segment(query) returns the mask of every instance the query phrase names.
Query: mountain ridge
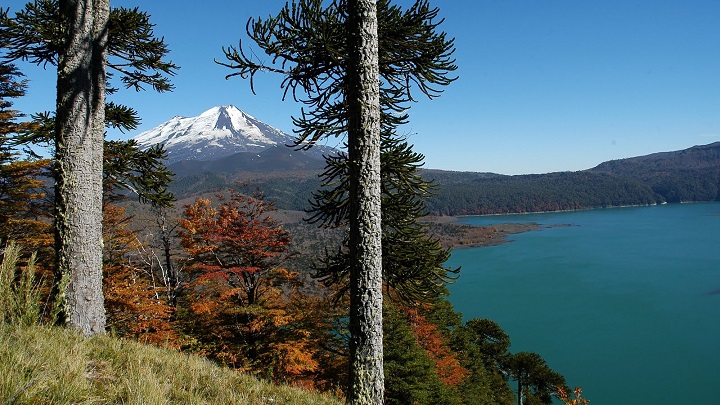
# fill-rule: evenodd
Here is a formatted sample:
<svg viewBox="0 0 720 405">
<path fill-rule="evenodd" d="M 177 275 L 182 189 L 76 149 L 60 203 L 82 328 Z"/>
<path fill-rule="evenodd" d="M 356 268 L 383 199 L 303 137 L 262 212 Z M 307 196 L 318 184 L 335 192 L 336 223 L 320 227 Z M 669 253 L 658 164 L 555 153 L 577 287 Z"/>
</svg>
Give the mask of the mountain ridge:
<svg viewBox="0 0 720 405">
<path fill-rule="evenodd" d="M 437 184 L 437 194 L 426 202 L 429 212 L 440 215 L 490 214 L 569 210 L 629 205 L 644 205 L 690 201 L 720 201 L 720 141 L 705 145 L 698 145 L 679 151 L 662 152 L 604 162 L 590 169 L 580 171 L 519 175 L 514 176 L 482 172 L 458 172 L 423 168 L 422 175 Z M 315 146 L 306 151 L 284 146 L 294 144 L 295 139 L 232 106 L 212 107 L 195 118 L 176 117 L 135 137 L 141 147 L 146 148 L 158 143 L 163 143 L 169 152 L 168 167 L 177 175 L 171 190 L 180 198 L 231 187 L 249 193 L 259 188 L 281 208 L 296 210 L 306 209 L 313 192 L 320 187 L 319 175 L 325 166 L 324 155 L 340 153 L 329 147 Z"/>
</svg>

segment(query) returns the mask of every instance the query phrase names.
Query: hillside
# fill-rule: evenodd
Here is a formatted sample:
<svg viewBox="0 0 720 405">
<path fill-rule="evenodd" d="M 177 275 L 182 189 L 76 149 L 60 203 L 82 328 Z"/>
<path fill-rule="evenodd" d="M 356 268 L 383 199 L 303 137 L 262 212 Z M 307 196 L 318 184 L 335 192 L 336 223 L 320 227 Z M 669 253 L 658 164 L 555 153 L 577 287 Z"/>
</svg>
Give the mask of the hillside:
<svg viewBox="0 0 720 405">
<path fill-rule="evenodd" d="M 201 357 L 185 355 L 128 340 L 104 336 L 85 339 L 69 330 L 39 326 L 20 327 L 0 323 L 0 400 L 4 404 L 82 404 L 115 403 L 144 405 L 176 403 L 189 404 L 341 404 L 339 399 L 325 395 L 314 394 L 300 389 L 276 385 L 259 380 L 252 376 L 220 367 Z"/>
<path fill-rule="evenodd" d="M 707 145 L 695 146 L 681 151 L 665 152 L 605 162 L 589 170 L 530 175 L 506 176 L 484 173 L 467 173 L 428 171 L 426 176 L 435 180 L 439 185 L 438 195 L 428 201 L 430 212 L 441 215 L 484 214 L 511 213 L 568 210 L 617 206 L 720 200 L 720 141 Z"/>
<path fill-rule="evenodd" d="M 430 214 L 444 215 L 492 214 L 568 210 L 631 205 L 645 205 L 691 201 L 714 201 L 720 199 L 720 142 L 673 152 L 666 152 L 633 158 L 610 161 L 584 171 L 511 176 L 490 173 L 456 172 L 436 170 L 423 170 L 423 176 L 434 181 L 437 187 L 436 195 L 427 201 Z M 282 209 L 302 210 L 308 207 L 312 192 L 320 187 L 318 166 L 271 165 L 262 162 L 278 162 L 282 160 L 257 160 L 259 170 L 254 170 L 240 159 L 235 165 L 245 165 L 243 170 L 218 170 L 232 167 L 231 162 L 206 164 L 203 171 L 178 177 L 172 189 L 180 197 L 233 187 L 249 193 L 259 188 Z"/>
<path fill-rule="evenodd" d="M 705 201 L 720 200 L 720 141 L 711 144 L 697 146 L 676 152 L 666 152 L 626 159 L 605 162 L 587 171 L 593 173 L 605 173 L 624 178 L 638 180 L 649 186 L 667 202 L 696 201 Z"/>
</svg>

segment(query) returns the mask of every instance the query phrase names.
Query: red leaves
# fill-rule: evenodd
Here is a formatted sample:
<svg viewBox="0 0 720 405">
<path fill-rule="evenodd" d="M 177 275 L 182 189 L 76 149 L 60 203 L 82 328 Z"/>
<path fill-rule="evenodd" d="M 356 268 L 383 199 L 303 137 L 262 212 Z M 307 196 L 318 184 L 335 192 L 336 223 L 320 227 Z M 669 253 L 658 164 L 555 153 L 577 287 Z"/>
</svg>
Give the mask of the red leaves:
<svg viewBox="0 0 720 405">
<path fill-rule="evenodd" d="M 260 199 L 233 194 L 230 199 L 220 199 L 220 206 L 214 207 L 211 200 L 200 198 L 185 208 L 178 233 L 183 247 L 189 256 L 190 269 L 195 272 L 195 278 L 190 285 L 190 297 L 194 328 L 203 333 L 197 336 L 204 353 L 235 368 L 246 369 L 269 374 L 273 379 L 285 381 L 303 381 L 319 369 L 319 361 L 315 359 L 318 343 L 312 338 L 313 334 L 306 327 L 307 305 L 295 305 L 294 300 L 298 295 L 296 290 L 298 274 L 279 266 L 287 256 L 290 235 L 266 214 L 274 208 Z"/>
<path fill-rule="evenodd" d="M 286 252 L 290 241 L 289 233 L 283 230 L 267 213 L 275 208 L 260 198 L 252 198 L 233 193 L 230 199 L 219 198 L 221 203 L 216 209 L 210 199 L 199 198 L 192 204 L 185 207 L 184 218 L 180 222 L 181 229 L 178 233 L 181 239 L 181 244 L 189 255 L 192 268 L 199 273 L 198 280 L 221 277 L 226 281 L 228 288 L 242 287 L 245 292 L 244 302 L 255 304 L 263 294 L 263 290 L 269 287 L 273 271 L 286 256 Z"/>
</svg>

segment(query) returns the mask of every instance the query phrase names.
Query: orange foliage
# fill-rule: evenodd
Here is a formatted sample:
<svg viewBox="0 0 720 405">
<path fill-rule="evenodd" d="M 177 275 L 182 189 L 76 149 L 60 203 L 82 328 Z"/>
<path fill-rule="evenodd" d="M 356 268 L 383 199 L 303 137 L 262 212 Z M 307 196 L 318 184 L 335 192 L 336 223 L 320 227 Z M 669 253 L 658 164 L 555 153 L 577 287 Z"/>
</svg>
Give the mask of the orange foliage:
<svg viewBox="0 0 720 405">
<path fill-rule="evenodd" d="M 177 232 L 181 239 L 181 244 L 190 257 L 191 269 L 198 273 L 198 281 L 213 278 L 222 278 L 233 291 L 233 295 L 239 305 L 253 305 L 259 302 L 273 285 L 277 275 L 275 271 L 286 255 L 287 247 L 290 242 L 289 232 L 283 230 L 267 213 L 275 208 L 264 202 L 259 198 L 252 198 L 233 193 L 230 200 L 221 199 L 221 205 L 217 208 L 213 207 L 211 199 L 198 198 L 195 203 L 185 207 L 184 218 L 180 222 L 181 230 Z"/>
<path fill-rule="evenodd" d="M 557 387 L 558 393 L 558 397 L 564 404 L 569 405 L 587 405 L 590 401 L 582 397 L 582 387 L 577 387 L 573 390 L 573 394 L 574 398 L 571 398 L 570 394 L 568 393 L 566 388 L 562 387 Z"/>
<path fill-rule="evenodd" d="M 34 251 L 53 246 L 52 208 L 43 202 L 45 195 L 41 190 L 44 184 L 41 176 L 49 164 L 49 160 L 28 161 L 16 160 L 0 166 L 0 237 L 4 240 L 14 240 L 20 245 L 30 250 Z"/>
<path fill-rule="evenodd" d="M 427 321 L 426 317 L 420 315 L 416 309 L 408 309 L 407 315 L 419 345 L 423 348 L 435 365 L 438 374 L 442 382 L 449 386 L 456 386 L 463 381 L 468 374 L 468 370 L 461 366 L 456 354 L 449 348 L 445 339 L 436 326 Z"/>
<path fill-rule="evenodd" d="M 120 335 L 135 338 L 143 342 L 162 346 L 179 347 L 180 343 L 171 321 L 175 309 L 167 303 L 162 287 L 157 285 L 151 269 L 134 260 L 134 254 L 142 245 L 136 235 L 136 231 L 129 229 L 129 219 L 125 213 L 125 209 L 106 202 L 103 213 L 104 261 L 104 287 L 107 324 Z"/>
<path fill-rule="evenodd" d="M 191 312 L 185 322 L 185 329 L 196 341 L 194 349 L 198 352 L 237 369 L 256 372 L 277 381 L 290 382 L 306 386 L 311 385 L 314 375 L 319 372 L 320 364 L 317 353 L 321 344 L 316 332 L 318 325 L 310 321 L 315 314 L 309 300 L 298 291 L 300 284 L 297 273 L 279 266 L 288 255 L 289 233 L 281 228 L 267 213 L 274 208 L 260 199 L 233 194 L 229 200 L 221 199 L 218 208 L 214 207 L 211 200 L 202 198 L 185 207 L 178 234 L 182 245 L 189 257 L 188 264 L 194 278 L 188 283 L 187 298 Z"/>
</svg>

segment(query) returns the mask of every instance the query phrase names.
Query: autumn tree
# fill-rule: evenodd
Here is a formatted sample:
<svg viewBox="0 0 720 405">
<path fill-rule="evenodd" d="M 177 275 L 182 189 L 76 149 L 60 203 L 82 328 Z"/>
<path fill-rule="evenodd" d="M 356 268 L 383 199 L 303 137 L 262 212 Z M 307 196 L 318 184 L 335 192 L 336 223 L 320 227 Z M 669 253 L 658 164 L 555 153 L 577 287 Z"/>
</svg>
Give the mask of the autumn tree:
<svg viewBox="0 0 720 405">
<path fill-rule="evenodd" d="M 49 161 L 45 159 L 33 160 L 20 159 L 10 140 L 13 135 L 28 130 L 32 125 L 28 122 L 16 122 L 25 115 L 12 108 L 12 99 L 24 96 L 27 84 L 20 71 L 12 64 L 0 63 L 0 239 L 4 243 L 10 240 L 15 240 L 22 246 L 33 251 L 51 245 L 52 233 L 49 220 L 42 199 L 44 195 L 43 175 L 46 175 Z"/>
<path fill-rule="evenodd" d="M 29 4 L 13 18 L 9 18 L 6 11 L 0 12 L 0 45 L 8 50 L 6 60 L 24 59 L 37 64 L 57 66 L 57 100 L 54 131 L 55 163 L 56 294 L 60 321 L 88 335 L 103 333 L 105 325 L 102 288 L 102 194 L 103 142 L 105 124 L 115 118 L 132 121 L 131 109 L 121 107 L 106 115 L 105 95 L 117 90 L 108 85 L 107 65 L 121 73 L 124 86 L 140 90 L 145 83 L 160 91 L 169 90 L 171 86 L 164 74 L 172 74 L 176 66 L 161 59 L 168 51 L 163 41 L 155 39 L 147 15 L 134 10 L 110 9 L 109 0 L 37 0 Z"/>
<path fill-rule="evenodd" d="M 386 390 L 385 404 L 446 404 L 450 405 L 462 403 L 456 392 L 448 385 L 444 383 L 437 367 L 438 363 L 433 360 L 431 352 L 423 348 L 424 343 L 432 344 L 435 342 L 420 342 L 420 335 L 413 332 L 413 325 L 409 324 L 407 316 L 400 308 L 386 301 L 383 327 L 385 344 L 384 355 Z"/>
<path fill-rule="evenodd" d="M 231 198 L 227 199 L 220 197 L 221 204 L 216 209 L 210 199 L 200 198 L 194 203 L 185 207 L 178 234 L 181 239 L 181 244 L 190 257 L 189 264 L 205 278 L 223 278 L 234 291 L 238 305 L 252 305 L 261 302 L 272 283 L 273 272 L 287 256 L 287 246 L 290 241 L 289 233 L 281 228 L 268 213 L 274 209 L 272 204 L 264 202 L 261 197 L 255 198 L 232 192 Z"/>
<path fill-rule="evenodd" d="M 124 207 L 112 203 L 106 200 L 103 209 L 103 235 L 104 239 L 103 260 L 103 287 L 108 327 L 121 336 L 134 338 L 140 341 L 161 346 L 179 346 L 179 338 L 171 321 L 174 311 L 168 300 L 164 290 L 164 285 L 157 279 L 152 267 L 139 256 L 145 246 L 138 236 L 139 230 L 130 228 L 131 218 L 126 213 Z"/>
<path fill-rule="evenodd" d="M 590 401 L 582 396 L 582 387 L 575 387 L 570 393 L 568 387 L 558 387 L 558 393 L 557 397 L 566 405 L 587 405 Z"/>
<path fill-rule="evenodd" d="M 185 322 L 187 332 L 198 340 L 198 351 L 235 368 L 254 371 L 278 379 L 314 372 L 318 366 L 317 360 L 312 357 L 310 333 L 303 325 L 302 319 L 310 315 L 309 308 L 296 301 L 298 282 L 296 273 L 282 267 L 282 263 L 288 256 L 289 233 L 279 226 L 269 214 L 273 206 L 259 198 L 247 197 L 233 192 L 229 198 L 221 198 L 217 207 L 208 199 L 200 198 L 194 203 L 185 207 L 178 234 L 188 257 L 185 270 L 191 274 L 186 291 L 190 313 Z"/>
<path fill-rule="evenodd" d="M 407 310 L 407 317 L 419 344 L 426 352 L 428 356 L 433 362 L 438 375 L 442 382 L 449 387 L 457 387 L 466 377 L 468 372 L 465 368 L 461 366 L 456 353 L 452 352 L 447 339 L 441 332 L 437 326 L 430 322 L 424 315 L 420 314 L 417 308 L 412 308 Z"/>
</svg>

